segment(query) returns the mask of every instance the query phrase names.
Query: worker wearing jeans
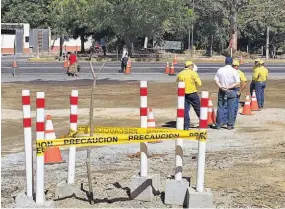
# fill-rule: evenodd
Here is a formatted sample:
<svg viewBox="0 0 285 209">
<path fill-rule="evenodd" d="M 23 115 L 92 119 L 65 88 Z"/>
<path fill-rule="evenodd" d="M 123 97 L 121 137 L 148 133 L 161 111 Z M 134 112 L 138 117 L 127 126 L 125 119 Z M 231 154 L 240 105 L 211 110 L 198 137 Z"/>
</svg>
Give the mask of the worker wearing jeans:
<svg viewBox="0 0 285 209">
<path fill-rule="evenodd" d="M 216 129 L 220 129 L 223 124 L 227 124 L 227 129 L 229 130 L 234 129 L 235 106 L 236 105 L 237 95 L 237 88 L 239 87 L 240 83 L 240 78 L 238 73 L 232 66 L 233 61 L 231 57 L 227 57 L 225 61 L 226 66 L 223 67 L 219 69 L 218 70 L 216 74 L 214 79 L 216 84 L 219 88 L 218 99 L 218 105 L 217 116 Z"/>
<path fill-rule="evenodd" d="M 202 85 L 201 81 L 197 73 L 198 72 L 193 71 L 193 69 L 194 65 L 192 61 L 187 61 L 185 64 L 185 69 L 179 73 L 177 79 L 177 83 L 182 80 L 185 84 L 185 98 L 184 119 L 184 130 L 189 130 L 190 126 L 190 117 L 189 113 L 190 109 L 190 105 L 192 105 L 196 114 L 199 119 L 200 117 L 200 99 L 197 93 L 197 87 Z"/>
<path fill-rule="evenodd" d="M 264 67 L 264 61 L 262 60 L 258 63 L 260 63 L 260 67 L 256 68 L 255 73 L 254 71 L 253 77 L 255 80 L 255 86 L 256 96 L 259 108 L 262 109 L 264 106 L 264 91 L 266 87 L 266 81 L 268 77 L 268 69 Z"/>
<path fill-rule="evenodd" d="M 256 59 L 255 62 L 252 73 L 252 76 L 254 75 L 255 69 L 259 67 L 260 66 L 260 62 L 261 60 L 260 59 Z M 252 77 L 252 81 L 250 85 L 250 94 L 252 97 L 253 90 L 255 90 L 255 81 L 253 77 Z"/>
<path fill-rule="evenodd" d="M 237 90 L 237 96 L 235 108 L 235 116 L 234 120 L 236 121 L 236 119 L 239 107 L 239 102 L 242 91 L 244 90 L 247 84 L 247 78 L 246 78 L 244 73 L 239 69 L 240 63 L 238 60 L 234 60 L 232 66 L 235 70 L 236 69 L 239 75 L 240 79 L 240 87 L 236 88 Z"/>
</svg>

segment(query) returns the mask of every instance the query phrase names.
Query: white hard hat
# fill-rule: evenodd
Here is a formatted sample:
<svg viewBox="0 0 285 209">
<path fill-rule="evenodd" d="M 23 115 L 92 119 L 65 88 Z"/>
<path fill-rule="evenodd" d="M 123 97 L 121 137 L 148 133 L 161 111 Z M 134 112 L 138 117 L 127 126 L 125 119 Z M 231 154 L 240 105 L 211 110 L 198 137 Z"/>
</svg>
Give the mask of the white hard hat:
<svg viewBox="0 0 285 209">
<path fill-rule="evenodd" d="M 194 63 L 193 70 L 195 72 L 199 71 L 198 70 L 197 64 L 196 66 Z"/>
</svg>

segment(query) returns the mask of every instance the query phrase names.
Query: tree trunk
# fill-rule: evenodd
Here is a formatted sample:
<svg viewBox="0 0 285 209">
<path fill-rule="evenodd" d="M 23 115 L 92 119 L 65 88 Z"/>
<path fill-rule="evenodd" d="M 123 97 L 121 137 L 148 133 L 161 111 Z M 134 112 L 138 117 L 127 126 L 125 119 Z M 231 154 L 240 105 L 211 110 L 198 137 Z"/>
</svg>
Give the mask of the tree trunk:
<svg viewBox="0 0 285 209">
<path fill-rule="evenodd" d="M 85 52 L 84 41 L 85 43 L 84 36 L 85 35 L 81 35 L 80 37 L 81 41 L 81 52 Z"/>
<path fill-rule="evenodd" d="M 238 36 L 237 32 L 238 34 L 237 21 L 237 13 L 238 13 L 237 9 L 237 5 L 233 4 L 232 3 L 230 14 L 230 26 L 231 24 L 230 32 L 230 36 L 229 49 L 232 48 L 232 51 L 235 52 L 237 51 L 237 40 Z"/>
</svg>

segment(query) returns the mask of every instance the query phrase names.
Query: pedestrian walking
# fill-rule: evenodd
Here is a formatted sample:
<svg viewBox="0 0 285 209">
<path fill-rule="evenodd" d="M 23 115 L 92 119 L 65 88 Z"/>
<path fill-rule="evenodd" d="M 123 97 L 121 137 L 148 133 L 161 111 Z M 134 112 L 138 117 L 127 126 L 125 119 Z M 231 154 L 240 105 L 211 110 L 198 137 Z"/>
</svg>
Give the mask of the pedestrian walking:
<svg viewBox="0 0 285 209">
<path fill-rule="evenodd" d="M 254 62 L 254 66 L 252 72 L 252 80 L 250 86 L 250 93 L 251 97 L 254 89 L 255 91 L 255 81 L 253 77 L 253 75 L 255 71 L 256 68 L 259 67 L 260 63 L 259 65 L 260 59 L 256 59 Z"/>
<path fill-rule="evenodd" d="M 259 108 L 262 109 L 264 106 L 264 91 L 266 87 L 266 81 L 268 77 L 268 69 L 264 67 L 264 62 L 265 61 L 261 60 L 259 62 L 259 67 L 255 69 L 255 71 L 253 75 L 253 79 L 255 80 L 255 86 L 256 96 Z"/>
<path fill-rule="evenodd" d="M 106 45 L 105 38 L 101 38 L 100 43 L 101 47 L 103 51 L 104 56 L 106 56 Z"/>
<path fill-rule="evenodd" d="M 235 108 L 235 120 L 233 121 L 236 121 L 236 119 L 239 107 L 239 103 L 241 94 L 245 88 L 247 84 L 247 79 L 244 73 L 239 69 L 240 63 L 238 60 L 234 60 L 232 66 L 235 70 L 236 69 L 239 75 L 240 79 L 240 87 L 237 87 L 237 96 Z"/>
<path fill-rule="evenodd" d="M 238 88 L 240 84 L 240 77 L 237 71 L 232 67 L 232 63 L 233 61 L 231 57 L 227 57 L 225 61 L 226 66 L 223 67 L 219 69 L 218 70 L 215 76 L 214 80 L 216 84 L 219 88 L 218 99 L 218 106 L 216 124 L 215 128 L 220 129 L 222 125 L 226 124 L 228 130 L 234 129 L 235 108 L 237 97 L 238 91 L 237 87 Z"/>
<path fill-rule="evenodd" d="M 202 84 L 201 80 L 198 75 L 197 72 L 193 71 L 193 69 L 194 65 L 192 61 L 187 61 L 185 64 L 185 69 L 178 74 L 177 79 L 177 83 L 182 80 L 185 84 L 185 98 L 184 119 L 184 130 L 189 130 L 190 126 L 190 117 L 189 113 L 190 109 L 190 105 L 192 105 L 196 114 L 199 119 L 200 117 L 200 99 L 198 95 L 197 90 Z"/>
<path fill-rule="evenodd" d="M 67 72 L 68 76 L 78 76 L 77 74 L 78 70 L 77 59 L 77 54 L 76 56 L 75 52 L 72 52 L 69 57 L 69 61 L 70 65 L 69 64 L 68 70 Z"/>
<path fill-rule="evenodd" d="M 127 66 L 128 60 L 128 51 L 126 46 L 123 46 L 123 51 L 121 59 L 121 71 L 118 72 L 124 73 Z"/>
</svg>

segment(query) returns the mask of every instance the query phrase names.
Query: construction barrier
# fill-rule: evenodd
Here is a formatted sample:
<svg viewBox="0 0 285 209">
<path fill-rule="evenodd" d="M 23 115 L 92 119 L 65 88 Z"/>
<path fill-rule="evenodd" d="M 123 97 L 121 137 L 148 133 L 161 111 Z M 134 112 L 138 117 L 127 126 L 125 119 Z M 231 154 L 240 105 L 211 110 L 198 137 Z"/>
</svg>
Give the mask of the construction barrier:
<svg viewBox="0 0 285 209">
<path fill-rule="evenodd" d="M 175 130 L 177 131 L 172 133 L 138 134 L 129 134 L 113 135 L 115 134 L 108 135 L 102 134 L 89 137 L 64 138 L 59 139 L 47 140 L 37 140 L 36 146 L 37 150 L 37 156 L 43 155 L 47 148 L 52 147 L 58 147 L 62 146 L 65 147 L 74 146 L 79 147 L 92 146 L 113 145 L 127 143 L 149 142 L 158 140 L 159 138 L 164 140 L 169 139 L 184 138 L 190 140 L 207 140 L 207 131 L 193 130 L 187 131 L 183 131 Z"/>
<path fill-rule="evenodd" d="M 154 142 L 158 140 L 175 140 L 176 147 L 175 162 L 176 171 L 180 168 L 179 172 L 175 172 L 175 179 L 182 179 L 182 175 L 183 139 L 190 140 L 199 140 L 199 150 L 197 174 L 197 186 L 199 182 L 199 188 L 203 187 L 205 159 L 205 142 L 207 138 L 207 130 L 202 129 L 192 130 L 183 130 L 184 122 L 184 106 L 185 86 L 184 82 L 178 82 L 177 125 L 177 130 L 173 129 L 159 128 L 148 128 L 147 85 L 147 81 L 140 81 L 140 114 L 141 128 L 125 127 L 94 127 L 94 136 L 85 136 L 87 137 L 75 136 L 78 134 L 85 134 L 90 132 L 90 127 L 77 125 L 78 119 L 78 90 L 72 90 L 70 98 L 70 130 L 69 137 L 55 139 L 55 135 L 50 116 L 47 117 L 47 123 L 45 128 L 45 92 L 37 92 L 36 107 L 36 152 L 37 156 L 36 165 L 36 203 L 42 205 L 45 199 L 44 194 L 44 176 L 45 152 L 49 150 L 53 150 L 59 151 L 58 147 L 69 147 L 68 178 L 68 184 L 73 184 L 75 177 L 75 165 L 76 147 L 95 146 L 116 145 L 128 143 L 140 143 L 140 158 L 141 162 L 140 167 L 140 173 L 141 177 L 148 177 L 148 162 L 147 164 L 148 147 L 147 142 Z M 29 90 L 23 90 L 22 95 L 24 118 L 23 122 L 25 130 L 25 147 L 27 166 L 26 165 L 27 175 L 27 195 L 32 195 L 33 184 L 32 169 L 32 157 L 27 154 L 32 152 L 32 142 L 30 110 L 30 95 Z M 202 97 L 209 94 L 202 91 L 200 127 L 207 128 L 208 99 Z M 62 162 L 60 153 L 59 154 L 58 162 Z M 50 151 L 49 156 L 54 154 Z M 53 147 L 57 147 L 57 149 L 50 149 Z M 178 146 L 182 149 L 177 149 Z"/>
</svg>

